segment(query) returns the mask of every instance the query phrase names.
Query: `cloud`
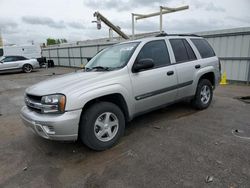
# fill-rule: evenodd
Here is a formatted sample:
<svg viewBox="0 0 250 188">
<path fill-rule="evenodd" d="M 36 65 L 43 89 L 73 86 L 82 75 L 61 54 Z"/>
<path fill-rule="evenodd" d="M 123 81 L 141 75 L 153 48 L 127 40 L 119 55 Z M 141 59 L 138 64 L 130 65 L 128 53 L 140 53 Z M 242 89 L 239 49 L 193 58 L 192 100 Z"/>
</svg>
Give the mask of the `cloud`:
<svg viewBox="0 0 250 188">
<path fill-rule="evenodd" d="M 155 6 L 153 7 L 158 7 L 162 5 L 166 5 L 167 2 L 168 4 L 173 1 L 171 0 L 170 0 L 166 2 L 166 0 L 158 0 L 154 1 L 150 0 L 135 0 L 137 1 L 131 0 L 101 0 L 103 1 L 97 0 L 85 0 L 83 4 L 91 8 L 98 9 L 113 9 L 119 11 L 127 11 L 135 8 L 150 7 Z M 208 11 L 221 12 L 225 12 L 225 9 L 221 7 L 216 5 L 212 2 L 209 2 L 197 0 L 190 0 L 188 4 L 190 4 L 190 6 L 193 6 L 198 9 L 202 9 Z"/>
<path fill-rule="evenodd" d="M 159 30 L 159 23 L 157 22 L 155 22 L 147 20 L 147 21 L 140 22 L 136 22 L 135 25 L 135 30 L 139 32 L 144 32 L 155 31 Z M 132 24 L 130 20 L 126 20 L 128 21 L 120 21 L 119 24 L 120 28 L 121 26 L 122 31 L 125 30 L 131 32 L 131 24 Z M 116 21 L 117 23 L 119 22 L 117 21 Z"/>
<path fill-rule="evenodd" d="M 85 29 L 86 28 L 84 24 L 83 26 L 83 23 L 79 22 L 67 22 L 67 25 L 72 28 L 77 29 Z"/>
<path fill-rule="evenodd" d="M 127 11 L 133 9 L 133 8 L 142 7 L 159 6 L 166 3 L 166 1 L 164 0 L 158 0 L 154 1 L 150 0 L 135 0 L 137 1 L 129 0 L 101 0 L 103 1 L 97 0 L 85 0 L 84 3 L 84 5 L 88 6 L 88 7 L 96 9 L 114 9 L 120 11 Z"/>
<path fill-rule="evenodd" d="M 212 2 L 208 2 L 197 0 L 194 0 L 190 1 L 191 6 L 193 4 L 194 7 L 198 9 L 203 9 L 207 11 L 221 12 L 225 12 L 225 9 L 221 7 L 216 5 Z"/>
<path fill-rule="evenodd" d="M 202 20 L 198 19 L 194 19 L 178 20 L 175 19 L 168 21 L 163 24 L 163 30 L 164 28 L 166 33 L 191 33 L 196 32 L 213 30 L 229 28 L 232 26 L 230 25 L 229 25 L 224 22 L 214 19 Z M 167 26 L 167 28 L 164 27 L 166 24 Z"/>
<path fill-rule="evenodd" d="M 47 17 L 39 17 L 27 16 L 23 16 L 22 19 L 23 22 L 27 24 L 36 25 L 49 26 L 47 27 L 58 29 L 63 29 L 67 27 L 67 26 L 72 28 L 75 29 L 83 29 L 86 27 L 80 22 L 74 22 L 76 21 L 70 22 L 65 22 L 61 20 L 60 21 L 56 21 L 51 18 Z"/>
<path fill-rule="evenodd" d="M 231 16 L 226 17 L 227 19 L 237 21 L 242 23 L 249 24 L 250 17 L 240 17 L 242 18 Z"/>
<path fill-rule="evenodd" d="M 27 16 L 23 16 L 22 19 L 22 21 L 28 24 L 35 25 L 44 25 L 52 28 L 61 29 L 66 27 L 66 26 L 64 22 L 65 21 L 55 21 L 51 18 L 47 17 L 39 17 Z"/>
<path fill-rule="evenodd" d="M 204 20 L 192 18 L 189 18 L 189 19 L 182 20 L 184 19 L 179 19 L 165 20 L 163 23 L 163 30 L 167 33 L 190 33 L 204 31 L 220 29 L 228 28 L 232 27 L 231 25 L 227 24 L 224 22 L 214 19 L 208 19 Z M 136 33 L 142 33 L 155 31 L 159 31 L 159 23 L 157 22 L 152 21 L 148 20 L 149 21 L 141 22 L 136 22 L 135 27 Z M 128 34 L 131 33 L 131 22 L 129 21 L 124 21 L 119 23 L 119 24 L 124 32 Z"/>
<path fill-rule="evenodd" d="M 10 21 L 0 20 L 0 32 L 8 34 L 16 33 L 17 32 L 18 24 L 16 22 Z"/>
</svg>

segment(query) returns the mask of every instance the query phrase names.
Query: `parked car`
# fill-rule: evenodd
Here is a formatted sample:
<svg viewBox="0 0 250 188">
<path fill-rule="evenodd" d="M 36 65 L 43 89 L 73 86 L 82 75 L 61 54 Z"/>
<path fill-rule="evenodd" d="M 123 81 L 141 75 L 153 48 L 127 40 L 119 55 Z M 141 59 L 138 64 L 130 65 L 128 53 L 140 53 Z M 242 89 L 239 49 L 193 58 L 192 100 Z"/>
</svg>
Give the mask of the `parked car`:
<svg viewBox="0 0 250 188">
<path fill-rule="evenodd" d="M 29 59 L 25 57 L 21 56 L 2 56 L 0 59 L 0 72 L 13 71 L 22 71 L 28 73 L 32 72 L 33 69 L 38 68 L 40 67 L 39 62 L 35 59 Z"/>
<path fill-rule="evenodd" d="M 40 66 L 40 67 L 44 66 L 46 62 L 46 58 L 44 57 L 42 57 L 42 53 L 41 46 L 36 44 L 31 44 L 33 45 L 22 45 L 6 46 L 0 47 L 0 57 L 3 56 L 13 56 L 11 55 L 22 56 L 31 59 L 35 59 L 39 62 Z"/>
<path fill-rule="evenodd" d="M 206 109 L 211 103 L 213 96 L 213 91 L 220 81 L 220 63 L 213 50 L 206 40 L 199 36 L 169 35 L 164 36 L 160 35 L 156 37 L 125 42 L 117 44 L 102 51 L 89 61 L 84 71 L 74 73 L 41 82 L 28 88 L 25 94 L 25 101 L 26 105 L 21 109 L 21 116 L 25 124 L 30 127 L 39 135 L 47 139 L 58 140 L 75 140 L 79 138 L 89 147 L 95 150 L 103 150 L 111 147 L 117 142 L 124 132 L 126 122 L 130 121 L 135 117 L 142 114 L 174 103 L 183 100 L 189 99 L 194 107 L 200 110 Z"/>
</svg>

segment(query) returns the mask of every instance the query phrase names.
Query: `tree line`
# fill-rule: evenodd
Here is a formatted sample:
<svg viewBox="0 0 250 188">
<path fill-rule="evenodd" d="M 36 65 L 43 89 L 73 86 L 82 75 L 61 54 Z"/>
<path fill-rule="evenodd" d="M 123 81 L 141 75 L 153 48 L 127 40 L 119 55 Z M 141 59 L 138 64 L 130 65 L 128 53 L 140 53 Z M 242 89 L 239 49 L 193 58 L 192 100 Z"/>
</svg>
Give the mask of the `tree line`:
<svg viewBox="0 0 250 188">
<path fill-rule="evenodd" d="M 63 43 L 67 43 L 67 40 L 65 38 L 61 39 L 58 39 L 48 38 L 46 41 L 47 46 L 50 45 L 60 44 Z"/>
</svg>

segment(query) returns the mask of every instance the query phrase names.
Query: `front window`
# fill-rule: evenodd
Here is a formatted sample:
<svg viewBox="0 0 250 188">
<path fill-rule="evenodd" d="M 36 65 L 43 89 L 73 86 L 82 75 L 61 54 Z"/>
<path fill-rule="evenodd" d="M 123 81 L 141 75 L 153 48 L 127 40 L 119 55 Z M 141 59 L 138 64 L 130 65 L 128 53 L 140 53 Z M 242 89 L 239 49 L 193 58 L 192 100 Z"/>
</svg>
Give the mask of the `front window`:
<svg viewBox="0 0 250 188">
<path fill-rule="evenodd" d="M 16 61 L 16 58 L 13 56 L 7 56 L 9 57 L 4 57 L 0 60 L 3 62 L 11 62 Z"/>
<path fill-rule="evenodd" d="M 89 62 L 85 67 L 86 70 L 112 70 L 124 67 L 128 62 L 134 51 L 138 45 L 140 43 L 136 42 L 132 42 L 130 43 L 118 44 L 103 50 L 92 59 Z"/>
</svg>

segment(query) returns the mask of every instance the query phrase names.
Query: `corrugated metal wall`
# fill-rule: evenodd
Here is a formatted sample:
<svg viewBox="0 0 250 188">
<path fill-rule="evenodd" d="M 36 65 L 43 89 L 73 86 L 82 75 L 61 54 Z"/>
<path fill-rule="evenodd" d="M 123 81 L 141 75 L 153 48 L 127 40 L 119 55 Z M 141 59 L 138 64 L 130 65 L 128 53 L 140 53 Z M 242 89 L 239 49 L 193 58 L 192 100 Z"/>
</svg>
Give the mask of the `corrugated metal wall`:
<svg viewBox="0 0 250 188">
<path fill-rule="evenodd" d="M 228 80 L 241 81 L 250 81 L 250 28 L 238 28 L 234 29 L 215 31 L 206 32 L 198 33 L 202 36 L 205 37 L 212 46 L 216 53 L 219 58 L 220 58 L 222 66 L 222 72 L 226 72 Z"/>
<path fill-rule="evenodd" d="M 92 57 L 98 52 L 103 49 L 115 43 L 111 42 L 107 42 L 109 43 L 95 44 L 90 44 L 80 45 L 82 44 L 77 45 L 53 46 L 54 47 L 43 48 L 42 53 L 43 57 L 46 57 L 48 61 L 49 60 L 53 60 L 56 66 L 61 66 L 80 67 L 88 62 L 88 59 Z"/>
<path fill-rule="evenodd" d="M 222 66 L 222 72 L 226 72 L 228 80 L 239 81 L 250 81 L 250 27 L 246 28 L 240 28 L 223 30 L 204 32 L 196 33 L 207 39 L 215 51 L 218 57 L 220 58 Z M 44 48 L 42 51 L 43 56 L 54 61 L 55 65 L 64 66 L 81 67 L 79 66 L 87 64 L 87 59 L 92 57 L 99 51 L 104 48 L 118 42 L 107 42 L 104 40 L 99 40 L 89 41 L 83 42 L 79 44 L 59 46 L 55 46 Z"/>
</svg>

